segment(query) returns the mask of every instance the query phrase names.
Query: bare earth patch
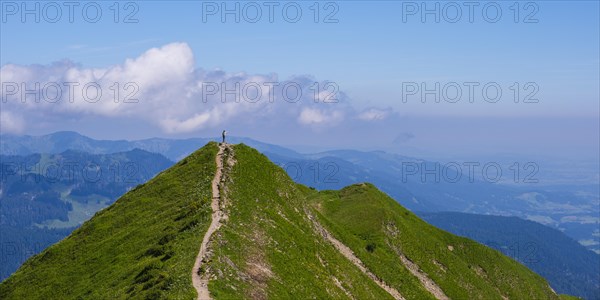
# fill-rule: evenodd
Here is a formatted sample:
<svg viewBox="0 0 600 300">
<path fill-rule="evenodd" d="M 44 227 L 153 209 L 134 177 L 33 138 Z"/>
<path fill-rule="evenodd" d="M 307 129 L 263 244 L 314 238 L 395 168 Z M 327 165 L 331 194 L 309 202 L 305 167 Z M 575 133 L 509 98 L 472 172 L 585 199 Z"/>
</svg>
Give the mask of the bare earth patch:
<svg viewBox="0 0 600 300">
<path fill-rule="evenodd" d="M 250 299 L 267 299 L 266 289 L 268 281 L 274 276 L 266 257 L 264 250 L 267 242 L 265 234 L 256 228 L 252 238 L 254 247 L 250 250 L 247 258 L 245 272 L 251 281 L 250 288 L 247 292 Z"/>
<path fill-rule="evenodd" d="M 427 274 L 421 270 L 419 266 L 404 255 L 399 249 L 388 242 L 388 244 L 396 253 L 406 268 L 410 271 L 413 276 L 417 277 L 422 284 L 436 299 L 445 300 L 449 300 L 449 298 L 437 284 L 433 280 L 429 278 Z"/>
</svg>

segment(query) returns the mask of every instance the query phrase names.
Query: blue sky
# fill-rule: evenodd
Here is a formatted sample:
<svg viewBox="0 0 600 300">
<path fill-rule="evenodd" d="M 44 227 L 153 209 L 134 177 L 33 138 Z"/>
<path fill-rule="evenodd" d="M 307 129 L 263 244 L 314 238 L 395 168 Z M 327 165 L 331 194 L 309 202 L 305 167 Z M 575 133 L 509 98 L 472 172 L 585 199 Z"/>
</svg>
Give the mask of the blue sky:
<svg viewBox="0 0 600 300">
<path fill-rule="evenodd" d="M 279 81 L 305 74 L 317 81 L 333 81 L 345 95 L 344 119 L 323 127 L 313 122 L 304 127 L 292 121 L 256 133 L 258 127 L 235 125 L 242 118 L 258 119 L 264 116 L 253 112 L 183 132 L 165 130 L 147 120 L 134 123 L 131 113 L 122 115 L 98 114 L 89 111 L 45 118 L 42 122 L 32 122 L 33 118 L 18 107 L 4 106 L 5 111 L 23 115 L 19 132 L 37 134 L 70 128 L 94 136 L 105 138 L 136 138 L 154 136 L 182 137 L 209 134 L 221 127 L 234 128 L 239 135 L 254 136 L 273 142 L 294 145 L 317 145 L 357 147 L 366 141 L 376 148 L 395 149 L 398 136 L 415 136 L 404 147 L 430 148 L 451 136 L 456 142 L 448 147 L 459 151 L 489 143 L 486 132 L 500 128 L 523 128 L 493 135 L 498 145 L 484 151 L 538 151 L 562 145 L 561 136 L 578 152 L 582 146 L 591 157 L 598 151 L 599 79 L 599 6 L 597 1 L 543 1 L 526 7 L 526 2 L 519 2 L 519 22 L 515 22 L 513 2 L 495 2 L 503 11 L 496 24 L 485 20 L 481 8 L 489 2 L 480 2 L 474 10 L 474 22 L 469 22 L 464 2 L 457 2 L 463 13 L 456 23 L 444 21 L 452 15 L 440 13 L 440 23 L 435 23 L 431 14 L 423 23 L 419 14 L 406 16 L 406 23 L 402 19 L 404 9 L 416 2 L 372 1 L 335 2 L 334 6 L 325 7 L 326 2 L 320 2 L 319 22 L 314 22 L 314 2 L 297 2 L 303 13 L 298 23 L 286 22 L 279 7 L 274 9 L 274 23 L 267 21 L 265 2 L 256 2 L 264 11 L 258 23 L 233 22 L 231 16 L 223 23 L 218 15 L 208 15 L 203 23 L 203 8 L 216 2 L 184 1 L 161 1 L 135 2 L 139 10 L 134 17 L 140 22 L 133 24 L 113 21 L 112 2 L 100 2 L 103 14 L 98 24 L 86 22 L 76 8 L 73 23 L 68 22 L 64 7 L 62 18 L 56 23 L 26 21 L 22 23 L 19 15 L 6 15 L 6 22 L 1 23 L 0 65 L 47 65 L 57 61 L 69 60 L 85 68 L 103 68 L 124 64 L 126 59 L 135 59 L 150 49 L 183 42 L 192 52 L 194 67 L 207 71 L 219 69 L 231 74 L 242 72 L 270 76 L 275 73 Z M 402 83 L 435 84 L 478 82 L 480 87 L 489 82 L 498 83 L 503 93 L 502 101 L 492 104 L 478 99 L 471 104 L 462 97 L 460 103 L 420 103 L 418 95 L 402 103 Z M 532 81 L 538 88 L 535 94 L 540 103 L 514 103 L 510 88 L 515 81 L 521 88 Z M 351 111 L 357 115 L 374 108 L 384 116 L 366 124 L 358 124 L 349 117 Z M 321 22 L 337 6 L 336 23 Z M 353 126 L 365 136 L 344 135 Z M 537 23 L 523 23 L 533 10 Z M 430 9 L 437 3 L 443 8 L 448 2 L 426 2 Z M 131 10 L 120 7 L 120 21 Z M 534 141 L 530 148 L 522 146 L 522 140 Z M 335 112 L 325 112 L 324 117 L 336 119 Z M 522 97 L 533 89 L 520 91 Z M 503 121 L 485 122 L 486 118 Z M 248 2 L 238 2 L 242 8 Z M 36 2 L 27 2 L 33 8 Z M 228 2 L 230 8 L 237 2 Z"/>
</svg>

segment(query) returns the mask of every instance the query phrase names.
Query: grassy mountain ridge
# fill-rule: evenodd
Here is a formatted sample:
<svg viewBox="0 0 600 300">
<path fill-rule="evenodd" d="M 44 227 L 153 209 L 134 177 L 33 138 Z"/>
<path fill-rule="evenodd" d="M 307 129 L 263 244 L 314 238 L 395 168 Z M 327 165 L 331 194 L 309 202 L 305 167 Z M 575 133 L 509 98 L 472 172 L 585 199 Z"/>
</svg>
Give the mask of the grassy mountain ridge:
<svg viewBox="0 0 600 300">
<path fill-rule="evenodd" d="M 156 298 L 167 293 L 173 297 L 190 298 L 195 294 L 189 275 L 197 247 L 210 218 L 210 182 L 215 172 L 214 159 L 217 148 L 215 144 L 208 144 L 173 167 L 161 173 L 146 183 L 127 193 L 111 206 L 99 212 L 68 237 L 28 260 L 17 272 L 0 284 L 0 298 L 4 299 L 89 298 L 97 299 Z"/>
<path fill-rule="evenodd" d="M 389 299 L 393 298 L 331 242 L 331 238 L 341 241 L 370 273 L 408 299 L 434 299 L 433 295 L 422 281 L 428 279 L 451 298 L 520 299 L 524 298 L 551 299 L 559 298 L 543 279 L 520 264 L 496 251 L 468 239 L 455 236 L 427 224 L 369 184 L 354 185 L 338 191 L 318 191 L 294 183 L 283 170 L 257 151 L 243 144 L 232 147 L 235 164 L 224 168 L 225 176 L 220 185 L 222 209 L 226 216 L 220 228 L 212 237 L 209 244 L 211 255 L 201 270 L 210 274 L 209 289 L 212 297 L 219 299 L 293 299 L 322 298 Z M 195 298 L 190 273 L 201 241 L 210 221 L 211 181 L 215 173 L 216 142 L 209 144 L 144 184 L 127 193 L 110 207 L 100 212 L 67 238 L 29 260 L 12 276 L 0 285 L 0 298 L 5 299 L 61 297 L 66 298 Z M 328 238 L 319 231 L 320 225 L 333 235 Z M 434 251 L 441 248 L 445 251 L 444 255 Z"/>
</svg>

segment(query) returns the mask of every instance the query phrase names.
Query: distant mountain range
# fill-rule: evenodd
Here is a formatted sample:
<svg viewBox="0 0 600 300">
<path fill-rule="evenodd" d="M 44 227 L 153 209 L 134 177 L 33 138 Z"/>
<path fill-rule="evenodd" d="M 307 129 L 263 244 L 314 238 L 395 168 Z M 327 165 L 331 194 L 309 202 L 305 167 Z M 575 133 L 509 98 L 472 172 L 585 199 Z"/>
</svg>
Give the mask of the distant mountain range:
<svg viewBox="0 0 600 300">
<path fill-rule="evenodd" d="M 70 149 L 58 154 L 30 154 L 22 156 L 8 155 L 0 155 L 0 233 L 2 249 L 0 260 L 0 279 L 4 279 L 12 273 L 30 256 L 37 253 L 66 236 L 75 228 L 91 217 L 95 213 L 111 204 L 119 197 L 129 190 L 153 177 L 159 172 L 174 164 L 162 155 L 135 149 L 130 151 L 107 154 L 91 154 Z"/>
<path fill-rule="evenodd" d="M 23 155 L 37 153 L 60 153 L 69 150 L 73 150 L 85 152 L 93 154 L 107 154 L 132 150 L 136 148 L 150 152 L 161 154 L 173 161 L 178 161 L 204 145 L 215 138 L 208 138 L 171 139 L 157 138 L 130 141 L 126 140 L 96 140 L 71 131 L 63 131 L 41 136 L 19 135 L 1 135 L 0 142 L 0 154 L 7 155 Z M 232 143 L 244 143 L 251 146 L 259 148 L 263 151 L 267 151 L 277 153 L 291 157 L 296 157 L 300 155 L 297 152 L 281 147 L 253 140 L 248 138 L 228 137 L 227 140 Z"/>
</svg>

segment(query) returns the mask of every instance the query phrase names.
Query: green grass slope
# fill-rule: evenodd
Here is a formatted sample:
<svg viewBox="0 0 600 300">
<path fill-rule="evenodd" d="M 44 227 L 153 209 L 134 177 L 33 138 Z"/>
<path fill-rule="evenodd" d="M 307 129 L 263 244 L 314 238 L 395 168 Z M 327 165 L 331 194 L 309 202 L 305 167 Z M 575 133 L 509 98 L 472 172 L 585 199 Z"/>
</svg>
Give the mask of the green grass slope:
<svg viewBox="0 0 600 300">
<path fill-rule="evenodd" d="M 257 151 L 245 145 L 236 145 L 226 155 L 236 160 L 232 167 L 225 163 L 224 177 L 220 187 L 224 201 L 222 209 L 226 216 L 208 245 L 210 256 L 200 270 L 210 273 L 209 290 L 214 299 L 393 299 L 390 295 L 337 250 L 317 229 L 310 214 L 337 239 L 349 247 L 369 271 L 402 294 L 407 299 L 431 299 L 435 298 L 400 260 L 402 254 L 412 261 L 450 297 L 456 299 L 558 299 L 542 278 L 508 257 L 468 239 L 456 236 L 429 225 L 369 184 L 354 185 L 338 191 L 318 192 L 293 182 L 286 173 Z M 195 299 L 196 293 L 191 282 L 191 271 L 202 239 L 210 222 L 211 181 L 214 176 L 217 144 L 210 143 L 173 167 L 126 194 L 112 206 L 100 212 L 67 238 L 29 260 L 12 276 L 0 285 L 0 299 L 79 299 Z"/>
<path fill-rule="evenodd" d="M 143 298 L 149 299 L 164 298 L 192 298 L 197 294 L 191 283 L 190 273 L 203 235 L 210 221 L 211 182 L 216 168 L 214 161 L 218 145 L 211 143 L 187 157 L 175 166 L 161 173 L 147 183 L 137 187 L 120 198 L 116 203 L 100 212 L 65 239 L 28 260 L 16 273 L 0 284 L 0 299 L 110 299 Z"/>
<path fill-rule="evenodd" d="M 269 299 L 346 298 L 350 295 L 358 299 L 381 299 L 390 297 L 354 267 L 312 228 L 306 212 L 317 215 L 321 223 L 338 239 L 345 243 L 375 275 L 399 291 L 406 299 L 429 299 L 433 298 L 417 278 L 410 273 L 399 259 L 398 253 L 402 253 L 438 284 L 451 299 L 501 299 L 505 297 L 512 299 L 557 299 L 545 280 L 517 262 L 476 242 L 447 233 L 424 222 L 370 184 L 354 185 L 339 191 L 318 192 L 293 183 L 281 168 L 275 166 L 255 150 L 239 144 L 234 149 L 237 164 L 229 172 L 227 195 L 231 202 L 227 210 L 230 219 L 220 230 L 216 241 L 218 247 L 209 267 L 214 275 L 208 286 L 215 298 L 231 299 L 252 298 Z"/>
<path fill-rule="evenodd" d="M 558 299 L 557 295 L 553 293 L 544 279 L 519 263 L 495 250 L 468 239 L 453 235 L 428 224 L 370 184 L 356 184 L 337 191 L 325 191 L 311 195 L 311 204 L 318 212 L 321 222 L 339 239 L 352 249 L 359 258 L 374 272 L 387 282 L 392 283 L 402 291 L 403 269 L 398 253 L 402 253 L 425 273 L 452 299 L 501 299 L 505 297 L 512 299 Z"/>
<path fill-rule="evenodd" d="M 292 181 L 282 169 L 273 164 L 263 155 L 251 148 L 243 145 L 236 145 L 234 149 L 234 157 L 237 162 L 229 172 L 226 193 L 230 203 L 225 209 L 229 220 L 219 229 L 215 242 L 218 246 L 210 263 L 210 269 L 214 277 L 209 283 L 210 294 L 218 299 L 348 299 L 347 292 L 359 299 L 392 299 L 390 295 L 380 288 L 339 253 L 321 236 L 315 233 L 305 211 L 305 189 Z M 426 292 L 422 291 L 419 295 L 427 297 Z"/>
</svg>

